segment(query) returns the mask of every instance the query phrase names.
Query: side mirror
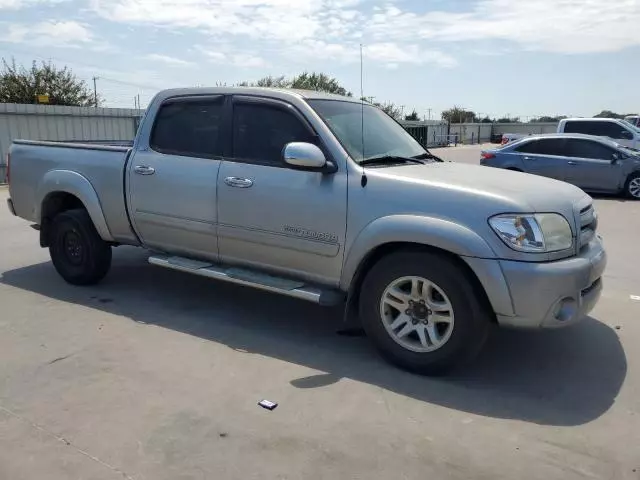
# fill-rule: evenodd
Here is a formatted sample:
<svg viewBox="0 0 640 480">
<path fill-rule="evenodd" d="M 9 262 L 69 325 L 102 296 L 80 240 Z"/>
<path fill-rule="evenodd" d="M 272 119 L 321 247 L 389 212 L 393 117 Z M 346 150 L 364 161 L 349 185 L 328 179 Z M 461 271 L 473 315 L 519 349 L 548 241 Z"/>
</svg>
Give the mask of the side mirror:
<svg viewBox="0 0 640 480">
<path fill-rule="evenodd" d="M 327 162 L 323 152 L 317 146 L 310 143 L 300 142 L 293 142 L 286 145 L 283 151 L 284 162 L 295 169 L 310 171 L 319 171 L 329 173 L 335 172 L 338 168 L 331 162 Z"/>
<path fill-rule="evenodd" d="M 611 163 L 614 164 L 618 161 L 619 161 L 621 157 L 620 154 L 616 153 L 613 153 L 611 159 Z"/>
</svg>

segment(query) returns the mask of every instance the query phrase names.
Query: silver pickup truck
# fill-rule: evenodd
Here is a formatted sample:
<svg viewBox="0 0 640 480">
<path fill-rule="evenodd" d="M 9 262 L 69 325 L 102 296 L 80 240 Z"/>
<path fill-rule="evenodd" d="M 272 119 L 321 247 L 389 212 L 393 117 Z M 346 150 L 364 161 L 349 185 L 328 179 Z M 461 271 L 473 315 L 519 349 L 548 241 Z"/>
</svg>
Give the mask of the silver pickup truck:
<svg viewBox="0 0 640 480">
<path fill-rule="evenodd" d="M 166 90 L 158 94 L 150 104 L 132 147 L 15 141 L 10 150 L 10 211 L 37 225 L 41 246 L 49 248 L 54 267 L 67 282 L 77 285 L 96 284 L 109 272 L 112 246 L 125 244 L 148 248 L 153 265 L 261 289 L 325 305 L 344 305 L 345 318 L 359 318 L 369 338 L 386 358 L 404 368 L 424 374 L 441 373 L 478 353 L 492 325 L 528 328 L 559 327 L 576 323 L 594 307 L 601 293 L 606 256 L 596 231 L 597 221 L 590 196 L 572 185 L 532 175 L 440 161 L 417 142 L 379 108 L 347 98 L 314 92 L 244 88 Z"/>
</svg>

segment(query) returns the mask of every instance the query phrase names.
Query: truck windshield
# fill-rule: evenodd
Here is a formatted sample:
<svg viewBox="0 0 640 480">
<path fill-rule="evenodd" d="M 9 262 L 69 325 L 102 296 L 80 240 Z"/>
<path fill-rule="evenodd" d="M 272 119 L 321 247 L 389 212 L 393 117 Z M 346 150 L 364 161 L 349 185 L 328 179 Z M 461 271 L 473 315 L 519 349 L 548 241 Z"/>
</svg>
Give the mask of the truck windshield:
<svg viewBox="0 0 640 480">
<path fill-rule="evenodd" d="M 421 156 L 427 152 L 405 129 L 380 109 L 368 104 L 331 100 L 319 100 L 308 100 L 309 105 L 318 113 L 354 160 L 358 162 L 375 157 L 391 156 L 411 158 Z"/>
</svg>

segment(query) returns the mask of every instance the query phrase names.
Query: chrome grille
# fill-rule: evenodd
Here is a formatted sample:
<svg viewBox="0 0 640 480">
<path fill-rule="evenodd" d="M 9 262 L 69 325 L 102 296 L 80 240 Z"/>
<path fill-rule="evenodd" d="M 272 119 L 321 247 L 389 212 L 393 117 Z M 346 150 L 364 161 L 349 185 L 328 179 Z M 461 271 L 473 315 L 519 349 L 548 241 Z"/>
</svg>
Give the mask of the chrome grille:
<svg viewBox="0 0 640 480">
<path fill-rule="evenodd" d="M 578 248 L 581 249 L 589 243 L 595 236 L 597 228 L 597 215 L 592 205 L 589 205 L 581 210 L 579 224 L 580 227 L 579 242 Z"/>
</svg>

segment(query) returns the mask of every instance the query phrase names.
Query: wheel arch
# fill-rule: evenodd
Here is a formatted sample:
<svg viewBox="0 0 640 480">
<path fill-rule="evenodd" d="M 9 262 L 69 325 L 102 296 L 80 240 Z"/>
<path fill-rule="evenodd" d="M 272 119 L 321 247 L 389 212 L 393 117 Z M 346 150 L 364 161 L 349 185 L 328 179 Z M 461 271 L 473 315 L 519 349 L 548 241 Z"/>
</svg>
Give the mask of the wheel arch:
<svg viewBox="0 0 640 480">
<path fill-rule="evenodd" d="M 490 312 L 494 312 L 488 293 L 473 268 L 465 261 L 464 257 L 494 258 L 495 254 L 486 242 L 476 233 L 463 226 L 439 219 L 429 219 L 425 222 L 418 217 L 410 218 L 382 219 L 369 225 L 358 237 L 349 251 L 341 281 L 341 289 L 348 292 L 347 316 L 358 305 L 360 288 L 366 275 L 375 263 L 385 256 L 401 251 L 412 251 L 433 252 L 448 258 L 468 274 L 484 305 L 488 307 Z M 407 221 L 411 222 L 408 227 L 401 228 Z M 372 225 L 377 222 L 382 222 L 378 225 Z"/>
<path fill-rule="evenodd" d="M 628 198 L 635 199 L 639 199 L 640 197 L 637 197 L 631 194 L 629 187 L 632 180 L 636 178 L 640 178 L 640 168 L 636 168 L 629 172 L 624 179 L 622 186 L 621 191 L 620 191 L 622 195 Z"/>
<path fill-rule="evenodd" d="M 87 178 L 76 172 L 60 170 L 55 170 L 47 173 L 39 185 L 37 192 L 37 198 L 41 199 L 36 205 L 36 209 L 33 216 L 40 221 L 40 243 L 42 247 L 48 246 L 48 235 L 50 222 L 58 213 L 77 208 L 82 208 L 87 211 L 100 237 L 106 241 L 114 241 L 107 224 L 97 193 Z"/>
</svg>

